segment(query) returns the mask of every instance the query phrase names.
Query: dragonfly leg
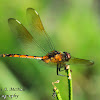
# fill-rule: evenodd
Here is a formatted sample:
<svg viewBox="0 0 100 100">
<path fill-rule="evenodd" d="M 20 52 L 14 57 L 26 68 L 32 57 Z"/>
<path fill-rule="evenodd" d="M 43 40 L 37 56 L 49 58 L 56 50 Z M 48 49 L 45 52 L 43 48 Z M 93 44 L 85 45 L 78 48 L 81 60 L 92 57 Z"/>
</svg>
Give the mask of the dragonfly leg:
<svg viewBox="0 0 100 100">
<path fill-rule="evenodd" d="M 64 70 L 68 70 L 69 69 L 69 65 L 65 65 L 64 70 L 61 70 L 62 67 L 61 67 L 61 64 L 59 65 L 59 64 L 57 64 L 57 74 L 58 76 L 64 76 L 64 77 L 67 77 L 66 75 L 59 74 L 59 72 L 64 71 Z M 69 71 L 72 72 L 72 70 Z M 59 66 L 60 66 L 60 67 Z"/>
<path fill-rule="evenodd" d="M 58 68 L 59 64 L 57 64 L 57 74 L 58 76 L 59 66 Z"/>
<path fill-rule="evenodd" d="M 61 72 L 62 71 L 67 70 L 65 66 L 64 69 L 61 70 L 62 66 L 61 68 L 61 64 L 59 68 L 57 64 L 57 71 Z M 71 69 L 70 71 L 72 71 Z"/>
<path fill-rule="evenodd" d="M 57 64 L 57 74 L 58 76 L 62 76 L 67 77 L 66 75 L 59 74 L 58 72 L 60 71 L 59 64 Z"/>
<path fill-rule="evenodd" d="M 58 67 L 59 71 L 60 72 L 65 70 L 65 67 L 62 71 L 61 68 L 64 68 L 60 65 L 62 64 L 60 64 L 59 63 L 60 67 Z"/>
<path fill-rule="evenodd" d="M 64 67 L 61 66 L 61 62 L 60 65 L 60 69 Z M 59 71 L 64 71 L 65 69 L 61 70 Z"/>
<path fill-rule="evenodd" d="M 59 69 L 58 67 L 59 71 L 61 71 L 60 68 Z"/>
</svg>

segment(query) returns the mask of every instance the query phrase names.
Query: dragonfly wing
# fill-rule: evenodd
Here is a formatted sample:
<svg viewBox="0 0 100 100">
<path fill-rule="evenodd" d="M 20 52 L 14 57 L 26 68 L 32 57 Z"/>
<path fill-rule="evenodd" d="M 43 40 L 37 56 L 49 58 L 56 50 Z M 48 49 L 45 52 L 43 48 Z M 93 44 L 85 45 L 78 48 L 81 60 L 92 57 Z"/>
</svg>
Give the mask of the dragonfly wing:
<svg viewBox="0 0 100 100">
<path fill-rule="evenodd" d="M 54 50 L 54 48 L 50 39 L 44 28 L 38 13 L 37 13 L 35 9 L 31 8 L 28 8 L 26 12 L 27 16 L 27 18 L 29 25 L 31 33 L 34 38 L 35 42 L 47 53 L 53 50 Z"/>
<path fill-rule="evenodd" d="M 23 52 L 30 54 L 31 53 L 32 55 L 32 51 L 33 53 L 34 54 L 39 55 L 39 54 L 43 55 L 41 54 L 45 54 L 45 52 L 41 50 L 41 51 L 38 52 L 36 49 L 37 48 L 37 44 L 35 42 L 33 37 L 25 27 L 17 20 L 13 18 L 9 18 L 8 20 L 8 24 L 11 30 L 14 34 L 17 39 L 20 43 L 21 44 L 23 44 L 20 46 L 24 47 L 21 49 L 25 51 Z M 32 46 L 33 45 L 35 46 Z M 34 53 L 33 51 L 34 50 Z"/>
<path fill-rule="evenodd" d="M 87 66 L 95 64 L 94 63 L 94 62 L 90 60 L 81 59 L 73 57 L 71 57 L 70 61 L 69 59 L 69 64 L 82 64 Z"/>
<path fill-rule="evenodd" d="M 16 37 L 25 43 L 32 42 L 33 41 L 33 37 L 32 36 L 24 26 L 17 20 L 13 18 L 9 18 L 8 21 L 9 26 L 12 31 L 16 36 Z"/>
</svg>

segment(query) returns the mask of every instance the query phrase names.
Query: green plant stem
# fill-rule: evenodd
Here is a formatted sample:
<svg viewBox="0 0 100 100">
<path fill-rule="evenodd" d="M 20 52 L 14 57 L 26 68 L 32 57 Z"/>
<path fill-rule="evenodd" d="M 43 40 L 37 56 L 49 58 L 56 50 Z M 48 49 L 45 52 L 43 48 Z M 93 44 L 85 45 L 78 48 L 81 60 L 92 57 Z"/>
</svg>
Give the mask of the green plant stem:
<svg viewBox="0 0 100 100">
<path fill-rule="evenodd" d="M 54 84 L 57 83 L 59 83 L 59 80 L 55 81 L 57 82 L 52 82 L 52 84 L 54 87 L 54 89 L 53 90 L 56 95 L 57 100 L 62 100 L 60 93 L 58 89 Z"/>
<path fill-rule="evenodd" d="M 66 69 L 68 82 L 68 88 L 69 96 L 69 100 L 73 100 L 73 97 L 72 92 L 73 94 L 72 89 L 72 79 L 71 75 L 70 66 L 68 65 L 66 65 Z"/>
<path fill-rule="evenodd" d="M 55 91 L 56 93 L 57 100 L 62 100 L 59 90 L 58 91 L 57 87 Z"/>
</svg>

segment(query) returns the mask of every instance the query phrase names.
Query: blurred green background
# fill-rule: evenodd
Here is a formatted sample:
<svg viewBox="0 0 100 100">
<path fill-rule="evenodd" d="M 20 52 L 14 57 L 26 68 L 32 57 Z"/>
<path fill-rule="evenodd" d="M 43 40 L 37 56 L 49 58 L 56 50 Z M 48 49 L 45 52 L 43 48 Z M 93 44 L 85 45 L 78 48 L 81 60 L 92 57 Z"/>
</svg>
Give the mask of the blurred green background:
<svg viewBox="0 0 100 100">
<path fill-rule="evenodd" d="M 20 46 L 13 34 L 10 30 L 8 24 L 8 18 L 15 18 L 19 20 L 26 27 L 28 27 L 26 17 L 26 9 L 30 7 L 34 8 L 39 14 L 45 29 L 47 31 L 51 38 L 54 43 L 55 47 L 60 51 L 66 51 L 70 53 L 74 56 L 80 58 L 89 59 L 94 61 L 95 63 L 94 65 L 89 67 L 73 65 L 71 67 L 72 71 L 73 85 L 73 99 L 76 100 L 98 100 L 100 97 L 100 60 L 100 12 L 99 7 L 100 9 L 100 4 L 99 0 L 44 0 L 0 0 L 0 54 L 13 54 L 11 53 L 18 54 L 25 54 L 24 52 L 26 48 Z M 63 100 L 68 100 L 68 95 L 67 78 L 65 77 L 61 77 L 56 75 L 56 66 L 55 68 L 49 67 L 49 65 L 41 63 L 42 62 L 35 61 L 32 59 L 9 58 L 0 58 L 0 96 L 0 100 L 4 100 L 1 96 L 1 95 L 5 94 L 6 95 L 19 95 L 18 98 L 13 96 L 13 100 L 18 99 L 16 100 L 54 100 L 56 99 L 52 97 L 53 92 L 53 88 L 52 83 L 59 79 L 60 83 L 56 85 L 59 89 Z M 34 55 L 35 51 L 39 52 L 40 51 L 34 49 L 34 48 L 30 51 L 25 53 Z M 16 88 L 25 89 L 22 91 L 8 91 L 12 88 Z M 11 100 L 11 97 L 6 97 L 6 100 Z M 6 89 L 8 90 L 3 90 Z"/>
</svg>

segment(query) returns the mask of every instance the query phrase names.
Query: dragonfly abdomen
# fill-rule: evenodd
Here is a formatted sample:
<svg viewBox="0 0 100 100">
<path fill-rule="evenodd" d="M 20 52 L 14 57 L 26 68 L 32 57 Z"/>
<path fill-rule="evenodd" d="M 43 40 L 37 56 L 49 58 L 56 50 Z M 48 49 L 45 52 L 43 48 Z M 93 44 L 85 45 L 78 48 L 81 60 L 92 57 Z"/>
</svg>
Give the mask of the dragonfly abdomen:
<svg viewBox="0 0 100 100">
<path fill-rule="evenodd" d="M 32 59 L 30 58 L 35 59 L 40 59 L 40 60 L 44 57 L 32 56 L 27 55 L 15 54 L 1 54 L 0 57 L 13 57 L 24 58 L 28 58 Z"/>
</svg>

